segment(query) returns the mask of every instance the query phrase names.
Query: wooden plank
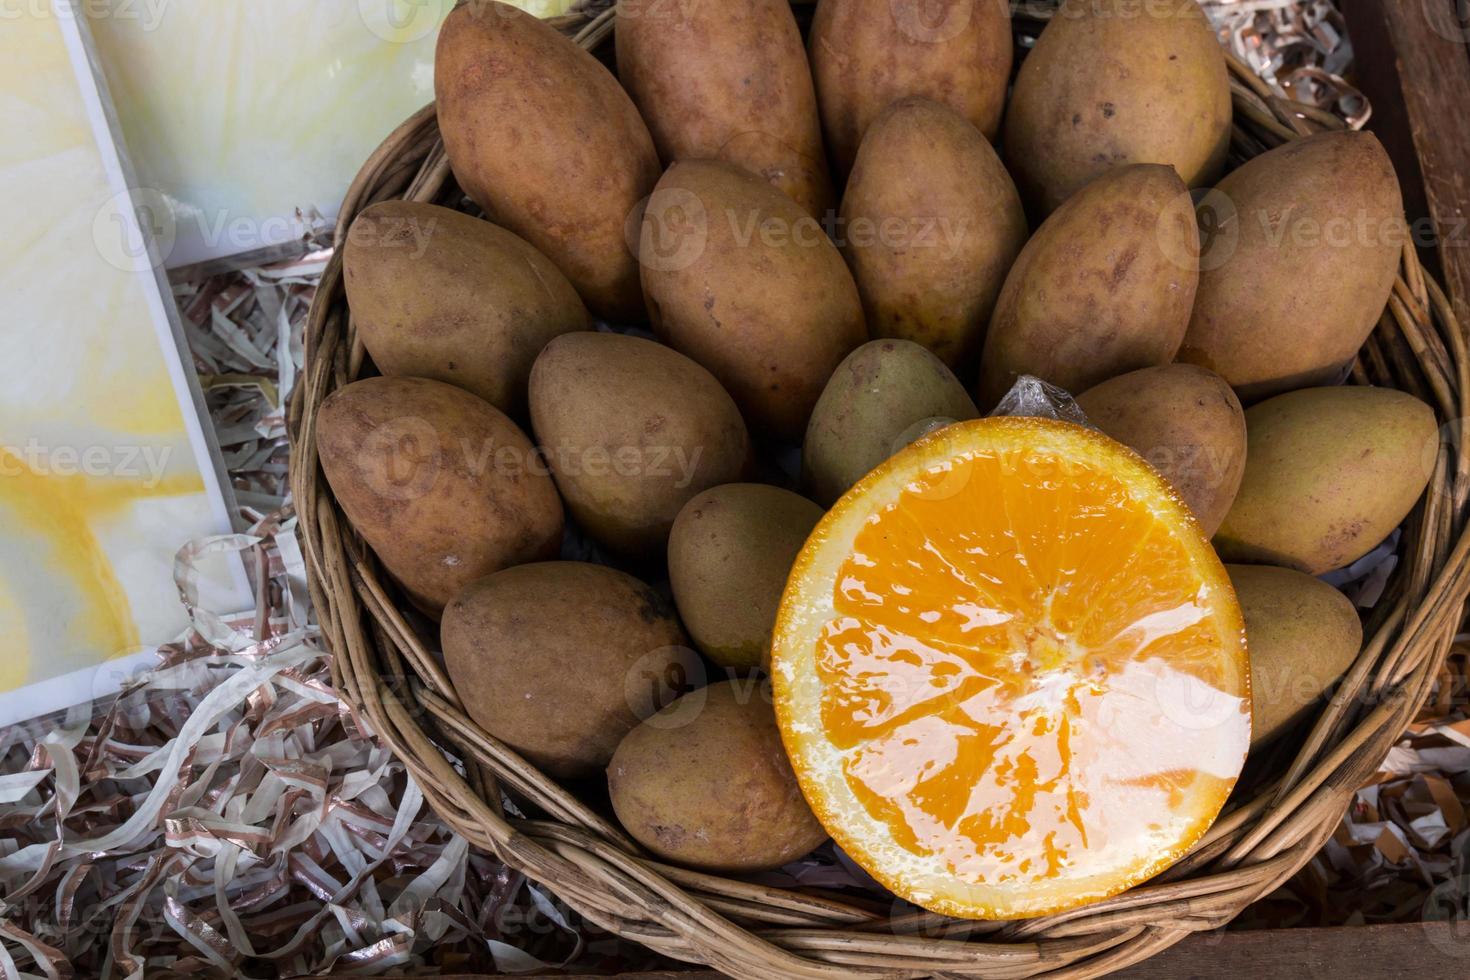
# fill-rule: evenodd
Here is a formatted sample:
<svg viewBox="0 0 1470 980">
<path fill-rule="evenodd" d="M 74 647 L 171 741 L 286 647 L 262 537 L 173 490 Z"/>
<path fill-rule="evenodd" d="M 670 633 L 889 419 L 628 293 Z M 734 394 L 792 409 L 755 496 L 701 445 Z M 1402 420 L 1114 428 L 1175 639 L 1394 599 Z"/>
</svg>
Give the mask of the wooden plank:
<svg viewBox="0 0 1470 980">
<path fill-rule="evenodd" d="M 1351 82 L 1362 91 L 1372 105 L 1372 114 L 1367 126 L 1383 143 L 1395 166 L 1403 192 L 1406 215 L 1412 221 L 1428 218 L 1429 206 L 1393 52 L 1387 31 L 1387 16 L 1382 6 L 1388 0 L 1353 0 L 1346 5 L 1344 16 L 1354 53 Z M 1420 249 L 1420 260 L 1438 270 L 1438 252 L 1432 247 Z"/>
<path fill-rule="evenodd" d="M 1380 980 L 1402 976 L 1420 980 L 1462 980 L 1470 975 L 1470 922 L 1436 922 L 1431 923 L 1330 928 L 1211 932 L 1190 937 L 1147 962 L 1113 975 L 1120 980 L 1238 980 L 1262 977 L 1280 977 L 1289 980 Z M 722 975 L 713 971 L 690 970 L 619 975 L 618 980 L 721 980 Z M 445 977 L 440 980 L 495 980 L 488 976 L 463 974 Z M 601 977 L 560 975 L 565 980 L 607 980 Z"/>
<path fill-rule="evenodd" d="M 1413 199 L 1413 162 L 1408 161 L 1394 134 L 1400 108 L 1406 119 L 1430 215 L 1438 230 L 1440 267 L 1462 326 L 1470 330 L 1470 110 L 1470 21 L 1460 20 L 1456 0 L 1351 0 L 1343 5 L 1366 93 L 1375 103 L 1375 121 L 1369 127 L 1383 130 L 1386 144 L 1394 151 L 1411 208 Z"/>
<path fill-rule="evenodd" d="M 1184 941 L 1148 961 L 1115 975 L 1122 980 L 1231 980 L 1256 977 L 1327 978 L 1334 980 L 1382 980 L 1394 977 L 1411 977 L 1415 980 L 1461 980 L 1470 975 L 1470 930 L 1465 923 L 1434 923 L 1310 929 L 1261 930 L 1202 934 Z"/>
</svg>

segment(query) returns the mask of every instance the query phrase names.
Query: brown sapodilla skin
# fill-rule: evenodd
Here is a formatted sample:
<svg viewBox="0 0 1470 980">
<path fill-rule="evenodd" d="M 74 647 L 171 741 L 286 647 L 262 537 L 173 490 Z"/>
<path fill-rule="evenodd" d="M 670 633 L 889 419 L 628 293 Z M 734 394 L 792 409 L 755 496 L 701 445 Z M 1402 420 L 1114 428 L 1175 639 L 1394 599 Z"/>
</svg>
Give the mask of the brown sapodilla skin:
<svg viewBox="0 0 1470 980">
<path fill-rule="evenodd" d="M 1252 747 L 1269 742 L 1300 721 L 1321 696 L 1349 669 L 1361 649 L 1363 633 L 1361 621 L 1350 599 L 1327 583 L 1298 571 L 1270 566 L 1226 565 L 1244 616 L 1252 677 Z"/>
<path fill-rule="evenodd" d="M 827 378 L 846 354 L 866 339 L 861 303 L 849 269 L 820 224 L 791 199 L 748 171 L 715 160 L 674 163 L 658 183 L 645 211 L 640 250 L 644 291 L 654 329 L 667 343 L 706 367 L 729 391 L 752 427 L 791 441 L 799 439 Z"/>
<path fill-rule="evenodd" d="M 707 871 L 746 872 L 774 869 L 805 855 L 828 838 L 805 802 L 784 751 L 767 687 L 747 681 L 717 683 L 685 695 L 631 732 L 619 746 L 608 769 L 611 799 L 619 821 L 637 841 L 659 858 Z"/>
<path fill-rule="evenodd" d="M 812 22 L 809 45 L 820 110 L 834 166 L 841 175 L 849 171 L 866 130 L 881 111 L 897 99 L 915 95 L 929 97 L 953 107 L 993 142 L 999 129 L 1013 57 L 1009 5 L 1001 0 L 819 0 Z"/>
<path fill-rule="evenodd" d="M 642 581 L 609 567 L 581 562 L 550 562 L 515 566 L 469 584 L 445 609 L 441 630 L 446 667 L 459 697 L 476 723 L 556 778 L 577 778 L 605 768 L 622 738 L 640 722 L 677 697 L 697 660 L 668 604 Z"/>
<path fill-rule="evenodd" d="M 426 378 L 378 377 L 355 382 L 330 394 L 317 413 L 316 436 L 322 469 L 344 513 L 416 605 L 435 616 L 469 582 L 509 566 L 554 557 L 561 544 L 563 513 L 554 485 L 537 462 L 531 442 L 509 418 L 483 400 L 459 388 Z"/>
<path fill-rule="evenodd" d="M 1222 49 L 1203 11 L 1191 0 L 1153 6 L 1129 0 L 1067 0 L 1046 27 L 1019 70 L 1007 112 L 1003 144 L 1008 165 L 1034 217 L 1044 217 L 1094 177 L 1117 165 L 1140 163 L 1170 164 L 1190 188 L 1211 184 L 1226 162 L 1232 118 L 1228 71 Z"/>
<path fill-rule="evenodd" d="M 1428 483 L 1437 446 L 1437 424 L 1432 408 L 1410 395 L 1388 388 L 1341 386 L 1292 391 L 1247 408 L 1248 453 L 1241 487 L 1213 542 L 1224 561 L 1281 565 L 1317 575 L 1343 567 L 1368 553 L 1407 517 Z"/>
<path fill-rule="evenodd" d="M 344 280 L 353 317 L 367 350 L 383 374 L 431 378 L 462 387 L 513 416 L 525 417 L 527 381 L 533 361 L 548 341 L 559 334 L 592 328 L 591 318 L 574 288 L 548 259 L 523 239 L 489 222 L 434 205 L 398 200 L 376 203 L 354 219 L 344 247 Z"/>
<path fill-rule="evenodd" d="M 652 341 L 611 333 L 577 333 L 554 338 L 534 364 L 529 385 L 532 423 L 566 505 L 580 526 L 603 545 L 628 556 L 662 555 L 672 523 L 685 502 L 705 489 L 739 479 L 750 447 L 747 431 L 735 403 L 709 372 L 687 357 Z"/>
<path fill-rule="evenodd" d="M 1293 389 L 1336 381 L 1374 328 L 1391 294 L 1405 238 L 1402 196 L 1393 165 L 1375 135 L 1364 132 L 1336 132 L 1294 140 L 1253 159 L 1226 176 L 1202 203 L 1201 216 L 1219 229 L 1205 238 L 1198 296 L 1179 359 L 1206 366 L 1224 376 L 1246 403 Z"/>
<path fill-rule="evenodd" d="M 1242 480 L 1247 452 L 1247 431 L 1242 407 L 1231 388 L 1218 375 L 1194 365 L 1172 364 L 1133 371 L 1101 383 L 1078 396 L 1076 402 L 1091 422 L 1104 433 L 1136 451 L 1171 483 L 1195 516 L 1206 537 L 1214 534 L 1231 506 Z"/>
<path fill-rule="evenodd" d="M 627 222 L 658 179 L 660 164 L 648 130 L 633 104 L 611 73 L 586 51 L 536 17 L 494 0 L 471 0 L 445 18 L 436 50 L 435 81 L 439 121 L 447 155 L 459 184 L 493 221 L 526 239 L 553 261 L 574 285 L 593 312 L 608 319 L 640 320 L 643 312 L 636 261 L 627 234 Z"/>
<path fill-rule="evenodd" d="M 689 4 L 652 0 L 623 0 L 617 6 L 615 35 L 619 78 L 639 108 L 663 160 L 720 159 L 756 173 L 790 196 L 812 215 L 824 220 L 835 202 L 818 120 L 815 92 L 801 37 L 789 0 L 724 0 Z"/>
<path fill-rule="evenodd" d="M 1123 373 L 1172 361 L 1187 329 L 1198 279 L 1198 231 L 1187 190 L 1170 166 L 1137 164 L 1112 169 L 1082 188 L 1050 216 L 1027 242 L 1008 274 L 991 319 L 981 363 L 981 407 L 994 406 L 1020 374 L 1031 374 L 1076 393 Z"/>
<path fill-rule="evenodd" d="M 767 485 L 743 483 L 715 487 L 688 501 L 675 520 L 668 543 L 669 580 L 682 619 L 700 650 L 717 663 L 732 668 L 757 668 L 768 660 L 771 634 L 790 569 L 810 533 L 823 514 L 822 507 L 790 491 Z"/>
<path fill-rule="evenodd" d="M 863 139 L 842 203 L 839 240 L 857 282 L 871 335 L 911 340 L 931 350 L 952 369 L 972 368 L 980 352 L 987 324 L 1006 275 L 1028 236 L 1027 222 L 1016 188 L 989 142 L 965 118 L 947 106 L 920 96 L 897 101 L 876 117 Z"/>
<path fill-rule="evenodd" d="M 917 424 L 929 419 L 970 420 L 979 414 L 965 387 L 933 353 L 909 340 L 885 339 L 870 341 L 849 354 L 831 376 L 813 412 L 803 443 L 802 461 L 803 483 L 813 500 L 828 507 L 859 480 L 907 444 L 906 433 Z"/>
</svg>

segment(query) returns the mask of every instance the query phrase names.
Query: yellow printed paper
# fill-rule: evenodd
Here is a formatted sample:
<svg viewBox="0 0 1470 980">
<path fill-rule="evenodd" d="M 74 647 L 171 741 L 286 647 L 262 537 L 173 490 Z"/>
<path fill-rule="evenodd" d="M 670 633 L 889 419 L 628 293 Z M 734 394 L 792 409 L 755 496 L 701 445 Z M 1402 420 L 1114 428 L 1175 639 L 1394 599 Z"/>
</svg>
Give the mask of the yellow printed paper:
<svg viewBox="0 0 1470 980">
<path fill-rule="evenodd" d="M 85 6 L 141 184 L 157 195 L 162 222 L 158 229 L 170 267 L 259 251 L 301 237 L 318 218 L 333 220 L 350 182 L 373 149 L 414 112 L 433 100 L 433 56 L 440 24 L 455 0 L 93 0 Z M 571 0 L 521 0 L 517 5 L 543 16 L 564 13 Z"/>
<path fill-rule="evenodd" d="M 5 231 L 0 243 L 0 543 L 0 725 L 110 693 L 119 679 L 116 658 L 177 638 L 188 623 L 172 579 L 174 552 L 192 538 L 230 530 L 224 499 L 169 320 L 169 301 L 134 221 L 130 199 L 76 21 L 41 7 L 5 20 L 0 33 L 0 213 Z M 238 594 L 238 580 L 220 585 Z"/>
</svg>

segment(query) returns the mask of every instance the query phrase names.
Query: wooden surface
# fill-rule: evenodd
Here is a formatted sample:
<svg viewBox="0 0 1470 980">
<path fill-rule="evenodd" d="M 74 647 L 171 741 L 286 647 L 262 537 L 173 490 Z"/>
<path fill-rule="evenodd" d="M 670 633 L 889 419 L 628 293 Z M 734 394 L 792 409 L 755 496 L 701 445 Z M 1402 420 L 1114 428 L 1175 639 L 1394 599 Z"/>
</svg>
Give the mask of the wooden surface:
<svg viewBox="0 0 1470 980">
<path fill-rule="evenodd" d="M 1296 980 L 1394 980 L 1401 977 L 1413 980 L 1463 980 L 1470 975 L 1470 922 L 1313 929 L 1296 929 L 1206 933 L 1190 938 L 1145 963 L 1113 975 L 1118 980 Z M 700 971 L 623 975 L 622 980 L 721 980 L 718 973 Z"/>
<path fill-rule="evenodd" d="M 1391 925 L 1314 929 L 1293 929 L 1204 933 L 1187 939 L 1143 964 L 1112 975 L 1119 980 L 1299 980 L 1463 980 L 1470 976 L 1470 921 Z M 722 980 L 722 974 L 698 970 L 618 975 L 620 980 Z M 444 976 L 439 980 L 495 980 L 485 975 Z M 589 975 L 555 974 L 567 980 L 603 980 Z"/>
<path fill-rule="evenodd" d="M 1426 208 L 1438 231 L 1438 261 L 1461 324 L 1470 323 L 1470 21 L 1457 19 L 1456 0 L 1346 0 L 1342 5 L 1354 47 L 1360 84 L 1375 107 L 1369 127 L 1379 134 L 1393 157 L 1406 191 L 1406 205 L 1412 221 L 1419 209 Z M 1417 178 L 1422 178 L 1423 195 L 1418 194 Z"/>
</svg>

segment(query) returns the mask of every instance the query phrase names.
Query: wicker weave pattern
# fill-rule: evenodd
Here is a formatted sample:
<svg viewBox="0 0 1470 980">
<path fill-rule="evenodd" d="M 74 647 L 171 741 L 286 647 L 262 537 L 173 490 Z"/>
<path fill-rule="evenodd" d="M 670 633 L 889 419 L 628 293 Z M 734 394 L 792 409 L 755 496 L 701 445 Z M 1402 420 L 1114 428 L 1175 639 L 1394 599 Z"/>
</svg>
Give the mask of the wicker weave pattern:
<svg viewBox="0 0 1470 980">
<path fill-rule="evenodd" d="M 987 977 L 1095 977 L 1140 961 L 1194 932 L 1218 927 L 1297 871 L 1331 835 L 1354 789 L 1374 772 L 1427 693 L 1456 631 L 1470 587 L 1465 505 L 1470 489 L 1470 459 L 1459 444 L 1458 421 L 1470 415 L 1470 356 L 1447 299 L 1407 245 L 1389 306 L 1353 369 L 1353 382 L 1402 388 L 1430 403 L 1446 426 L 1430 488 L 1408 521 L 1391 585 L 1368 622 L 1364 650 L 1294 758 L 1289 745 L 1251 766 L 1261 770 L 1193 852 L 1162 876 L 1111 900 L 1063 914 L 1012 923 L 961 922 L 926 913 L 897 916 L 865 904 L 765 887 L 662 865 L 642 857 L 626 835 L 468 720 L 435 657 L 402 616 L 373 556 L 345 520 L 319 470 L 314 418 L 327 394 L 358 376 L 365 357 L 345 303 L 340 252 L 328 268 L 307 326 L 307 369 L 291 400 L 292 474 L 314 600 L 335 659 L 334 677 L 345 699 L 407 766 L 437 812 L 475 845 L 548 886 L 593 923 L 664 953 L 744 978 Z M 393 198 L 452 205 L 458 199 L 431 105 L 404 123 L 365 163 L 344 204 L 337 243 L 353 217 L 372 203 Z M 1276 97 L 1242 63 L 1231 61 L 1236 154 L 1251 156 L 1305 134 L 1342 125 L 1335 117 Z M 558 24 L 587 48 L 598 46 L 613 30 L 610 10 L 593 19 L 565 18 Z M 547 816 L 538 822 L 508 818 L 497 806 L 499 785 L 528 800 Z M 445 754 L 467 761 L 462 776 Z"/>
</svg>

